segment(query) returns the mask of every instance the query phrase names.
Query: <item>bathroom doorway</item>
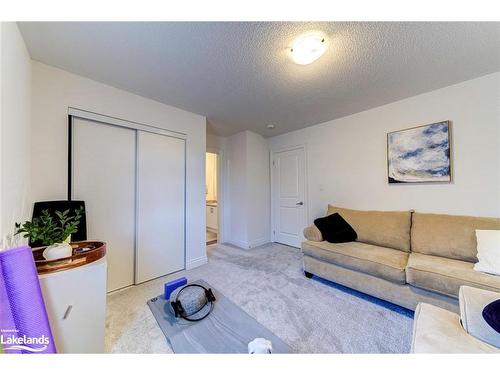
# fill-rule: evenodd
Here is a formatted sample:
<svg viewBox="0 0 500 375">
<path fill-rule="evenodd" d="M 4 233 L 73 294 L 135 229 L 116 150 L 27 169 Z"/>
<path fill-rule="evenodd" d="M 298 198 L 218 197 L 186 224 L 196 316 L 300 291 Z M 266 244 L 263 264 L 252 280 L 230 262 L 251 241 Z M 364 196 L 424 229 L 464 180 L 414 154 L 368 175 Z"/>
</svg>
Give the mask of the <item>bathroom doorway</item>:
<svg viewBox="0 0 500 375">
<path fill-rule="evenodd" d="M 218 195 L 219 187 L 219 175 L 218 177 L 219 169 L 218 153 L 208 152 L 206 154 L 206 187 L 205 191 L 206 195 L 206 244 L 209 245 L 217 243 L 219 238 L 219 199 Z"/>
</svg>

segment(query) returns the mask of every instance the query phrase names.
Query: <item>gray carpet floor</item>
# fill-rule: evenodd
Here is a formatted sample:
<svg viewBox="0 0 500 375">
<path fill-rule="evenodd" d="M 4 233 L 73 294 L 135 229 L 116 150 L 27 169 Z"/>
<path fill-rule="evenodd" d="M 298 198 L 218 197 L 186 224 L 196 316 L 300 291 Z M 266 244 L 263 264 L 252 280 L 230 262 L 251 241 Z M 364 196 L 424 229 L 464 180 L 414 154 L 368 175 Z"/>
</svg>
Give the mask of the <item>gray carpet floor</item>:
<svg viewBox="0 0 500 375">
<path fill-rule="evenodd" d="M 116 292 L 108 295 L 105 346 L 107 352 L 128 353 L 172 353 L 169 345 L 146 304 L 147 300 L 162 293 L 164 282 L 185 275 L 190 280 L 203 279 L 233 301 L 254 318 L 286 342 L 296 353 L 409 353 L 413 320 L 409 312 L 344 288 L 330 285 L 320 280 L 308 279 L 303 276 L 300 250 L 277 244 L 270 244 L 249 250 L 244 250 L 226 245 L 212 245 L 207 247 L 209 260 L 208 264 L 189 271 L 184 271 Z"/>
</svg>

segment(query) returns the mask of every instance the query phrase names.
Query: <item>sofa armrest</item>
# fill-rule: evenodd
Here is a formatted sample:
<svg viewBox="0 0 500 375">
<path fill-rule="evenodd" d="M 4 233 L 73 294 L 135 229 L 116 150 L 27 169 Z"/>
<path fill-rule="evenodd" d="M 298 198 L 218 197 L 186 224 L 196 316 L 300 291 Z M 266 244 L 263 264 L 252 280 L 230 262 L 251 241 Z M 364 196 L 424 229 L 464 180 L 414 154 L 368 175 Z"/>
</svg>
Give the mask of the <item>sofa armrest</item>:
<svg viewBox="0 0 500 375">
<path fill-rule="evenodd" d="M 313 224 L 304 229 L 303 233 L 305 238 L 310 241 L 320 242 L 324 241 L 321 233 L 317 227 Z"/>
<path fill-rule="evenodd" d="M 493 329 L 484 319 L 482 316 L 483 309 L 490 303 L 500 298 L 500 293 L 476 288 L 468 286 L 461 286 L 459 292 L 460 317 L 463 328 L 466 332 L 480 340 L 496 347 L 500 349 L 500 334 Z"/>
</svg>

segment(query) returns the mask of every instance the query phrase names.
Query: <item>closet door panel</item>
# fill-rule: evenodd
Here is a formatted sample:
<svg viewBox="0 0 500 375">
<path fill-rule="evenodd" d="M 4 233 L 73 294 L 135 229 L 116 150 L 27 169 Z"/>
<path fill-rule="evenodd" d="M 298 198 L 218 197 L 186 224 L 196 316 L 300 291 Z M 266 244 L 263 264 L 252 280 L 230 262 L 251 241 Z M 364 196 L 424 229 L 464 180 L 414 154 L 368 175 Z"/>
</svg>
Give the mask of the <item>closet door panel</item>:
<svg viewBox="0 0 500 375">
<path fill-rule="evenodd" d="M 185 141 L 180 139 L 146 132 L 137 131 L 137 245 L 136 268 L 136 283 L 142 282 L 184 269 L 185 263 L 184 226 L 185 196 Z"/>
<path fill-rule="evenodd" d="M 86 202 L 88 238 L 104 240 L 107 244 L 107 257 L 108 265 L 107 290 L 110 291 L 134 284 L 135 209 L 135 173 L 136 131 L 128 129 L 76 118 L 73 121 L 73 199 L 80 199 Z"/>
</svg>

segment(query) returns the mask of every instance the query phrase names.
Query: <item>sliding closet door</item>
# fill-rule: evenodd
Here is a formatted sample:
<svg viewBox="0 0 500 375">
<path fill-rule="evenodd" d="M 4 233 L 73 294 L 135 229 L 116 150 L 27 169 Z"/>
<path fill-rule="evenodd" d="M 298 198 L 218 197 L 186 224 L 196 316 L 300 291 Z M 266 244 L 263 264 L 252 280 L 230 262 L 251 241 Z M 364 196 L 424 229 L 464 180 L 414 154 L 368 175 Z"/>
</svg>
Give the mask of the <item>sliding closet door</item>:
<svg viewBox="0 0 500 375">
<path fill-rule="evenodd" d="M 185 258 L 184 249 L 185 173 L 185 140 L 146 132 L 137 131 L 137 246 L 136 269 L 136 283 L 142 282 L 184 269 Z"/>
<path fill-rule="evenodd" d="M 136 134 L 135 130 L 74 118 L 73 123 L 73 155 L 72 159 L 73 179 L 73 199 L 80 199 L 86 202 L 88 230 L 88 238 L 106 241 L 107 245 L 108 279 L 107 290 L 109 291 L 132 285 L 134 281 L 135 208 L 135 170 Z"/>
</svg>

